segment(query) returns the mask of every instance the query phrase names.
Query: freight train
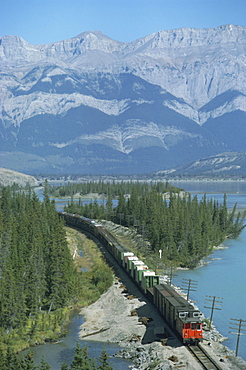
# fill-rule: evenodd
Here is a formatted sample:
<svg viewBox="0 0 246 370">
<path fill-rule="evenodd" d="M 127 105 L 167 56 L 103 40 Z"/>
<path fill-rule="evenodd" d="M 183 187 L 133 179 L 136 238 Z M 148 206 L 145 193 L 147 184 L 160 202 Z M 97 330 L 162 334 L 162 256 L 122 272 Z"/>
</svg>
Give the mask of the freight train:
<svg viewBox="0 0 246 370">
<path fill-rule="evenodd" d="M 65 220 L 66 224 L 91 234 L 97 238 L 110 253 L 121 267 L 125 270 L 134 282 L 140 289 L 152 302 L 157 308 L 165 320 L 169 325 L 178 335 L 184 344 L 196 344 L 203 340 L 202 319 L 203 315 L 200 311 L 196 309 L 175 290 L 169 284 L 160 284 L 160 276 L 153 271 L 131 251 L 126 247 L 117 241 L 117 239 L 107 230 L 103 226 L 88 218 L 83 217 L 79 215 L 63 212 L 59 212 L 60 216 Z"/>
</svg>

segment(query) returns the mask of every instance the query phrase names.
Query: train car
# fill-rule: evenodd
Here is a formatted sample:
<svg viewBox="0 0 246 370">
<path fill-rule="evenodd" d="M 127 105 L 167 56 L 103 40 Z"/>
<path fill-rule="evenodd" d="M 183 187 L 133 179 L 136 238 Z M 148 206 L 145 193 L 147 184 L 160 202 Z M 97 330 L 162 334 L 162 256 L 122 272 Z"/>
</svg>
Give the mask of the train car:
<svg viewBox="0 0 246 370">
<path fill-rule="evenodd" d="M 153 270 L 149 269 L 147 270 L 143 270 L 142 277 L 140 285 L 141 290 L 146 294 L 147 293 L 147 289 L 152 288 L 154 285 L 159 284 L 160 276 L 155 274 L 155 273 Z"/>
<path fill-rule="evenodd" d="M 153 285 L 153 300 L 154 304 L 158 309 L 164 318 L 177 333 L 182 340 L 183 343 L 188 344 L 194 344 L 198 342 L 202 341 L 203 337 L 202 328 L 202 315 L 200 311 L 196 309 L 186 300 L 177 293 L 170 285 L 164 284 L 158 285 Z"/>
<path fill-rule="evenodd" d="M 140 287 L 141 284 L 141 281 L 143 276 L 143 272 L 148 270 L 148 266 L 144 264 L 143 265 L 141 264 L 142 265 L 137 265 L 135 268 L 135 279 Z"/>
<path fill-rule="evenodd" d="M 140 260 L 136 260 L 138 261 L 132 261 L 131 274 L 132 277 L 134 281 L 137 281 L 137 267 L 142 266 L 144 266 L 144 262 Z"/>
<path fill-rule="evenodd" d="M 160 284 L 160 277 L 152 270 L 135 256 L 133 252 L 123 245 L 107 230 L 101 225 L 92 220 L 79 215 L 71 214 L 64 212 L 58 212 L 64 218 L 65 222 L 69 225 L 90 233 L 100 240 L 100 241 L 111 254 L 122 268 L 127 272 L 130 277 L 154 304 L 170 327 L 175 330 L 184 344 L 195 344 L 203 339 L 202 328 L 202 315 L 200 311 L 195 309 L 190 303 L 178 294 L 170 285 L 164 284 Z"/>
</svg>

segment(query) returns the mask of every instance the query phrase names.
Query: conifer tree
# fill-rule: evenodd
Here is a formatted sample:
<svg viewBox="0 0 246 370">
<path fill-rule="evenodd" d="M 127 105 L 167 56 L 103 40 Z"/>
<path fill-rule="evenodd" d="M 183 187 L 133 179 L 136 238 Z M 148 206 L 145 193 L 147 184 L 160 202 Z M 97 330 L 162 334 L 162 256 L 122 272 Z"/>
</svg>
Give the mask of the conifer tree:
<svg viewBox="0 0 246 370">
<path fill-rule="evenodd" d="M 28 352 L 22 361 L 22 370 L 36 370 L 37 368 L 34 363 L 33 358 L 33 354 L 30 352 Z"/>
<path fill-rule="evenodd" d="M 51 368 L 49 364 L 44 360 L 44 357 L 42 357 L 40 365 L 38 369 L 41 370 L 50 370 Z"/>
<path fill-rule="evenodd" d="M 84 346 L 82 349 L 79 343 L 77 343 L 72 363 L 71 362 L 70 370 L 94 370 L 95 368 L 93 361 L 89 358 L 88 351 L 88 347 Z"/>
<path fill-rule="evenodd" d="M 112 187 L 108 186 L 107 190 L 107 194 L 106 211 L 106 218 L 109 219 L 110 219 L 112 212 L 113 208 L 112 193 L 111 188 Z"/>
<path fill-rule="evenodd" d="M 17 356 L 9 346 L 7 349 L 6 355 L 5 353 L 3 360 L 3 363 L 0 364 L 0 369 L 3 370 L 22 370 L 23 368 L 21 362 Z"/>
<path fill-rule="evenodd" d="M 112 365 L 111 367 L 108 361 L 109 356 L 106 351 L 107 350 L 103 350 L 103 351 L 100 357 L 99 356 L 100 364 L 98 367 L 99 370 L 113 370 L 113 369 Z"/>
<path fill-rule="evenodd" d="M 62 365 L 60 370 L 68 370 L 68 366 L 67 363 L 64 362 Z"/>
</svg>

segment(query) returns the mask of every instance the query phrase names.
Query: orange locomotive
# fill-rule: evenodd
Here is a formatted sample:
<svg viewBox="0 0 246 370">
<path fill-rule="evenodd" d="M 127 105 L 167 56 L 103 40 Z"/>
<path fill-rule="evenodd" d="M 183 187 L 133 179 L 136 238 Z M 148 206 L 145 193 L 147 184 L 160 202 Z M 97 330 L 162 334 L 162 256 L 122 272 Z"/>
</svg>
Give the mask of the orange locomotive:
<svg viewBox="0 0 246 370">
<path fill-rule="evenodd" d="M 169 285 L 165 284 L 162 284 L 153 286 L 152 295 L 153 293 L 153 302 L 169 325 L 176 331 L 181 338 L 183 343 L 190 344 L 195 344 L 201 341 L 203 337 L 202 330 L 202 320 L 203 314 L 198 310 L 197 310 L 175 290 Z"/>
</svg>

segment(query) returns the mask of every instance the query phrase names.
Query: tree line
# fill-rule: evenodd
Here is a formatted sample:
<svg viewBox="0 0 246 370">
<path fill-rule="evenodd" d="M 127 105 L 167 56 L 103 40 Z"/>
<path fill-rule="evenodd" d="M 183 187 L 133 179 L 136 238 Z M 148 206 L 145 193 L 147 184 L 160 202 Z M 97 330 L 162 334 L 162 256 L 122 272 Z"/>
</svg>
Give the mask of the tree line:
<svg viewBox="0 0 246 370">
<path fill-rule="evenodd" d="M 199 261 L 210 253 L 213 247 L 218 245 L 223 242 L 225 238 L 238 236 L 244 227 L 245 212 L 242 214 L 238 213 L 236 218 L 236 204 L 231 212 L 228 212 L 226 198 L 225 194 L 222 205 L 215 199 L 208 199 L 205 194 L 199 202 L 197 196 L 192 197 L 189 193 L 184 196 L 170 190 L 169 197 L 164 196 L 162 192 L 155 185 L 147 191 L 143 191 L 139 194 L 139 184 L 132 184 L 130 195 L 126 197 L 123 188 L 119 193 L 117 206 L 113 207 L 113 195 L 109 186 L 106 203 L 99 204 L 97 201 L 92 201 L 88 204 L 84 204 L 80 201 L 76 202 L 72 200 L 64 209 L 67 212 L 79 214 L 89 218 L 110 220 L 125 226 L 134 227 L 147 238 L 151 245 L 152 251 L 157 254 L 159 250 L 162 250 L 163 261 L 186 267 L 195 267 Z"/>
<path fill-rule="evenodd" d="M 75 183 L 69 182 L 66 185 L 52 186 L 49 187 L 49 191 L 50 195 L 58 197 L 67 196 L 72 196 L 76 194 L 84 195 L 92 193 L 96 193 L 100 195 L 105 195 L 106 197 L 110 193 L 114 198 L 119 196 L 122 191 L 125 194 L 130 194 L 133 188 L 137 188 L 137 191 L 139 195 L 149 192 L 154 188 L 159 192 L 165 193 L 169 191 L 178 192 L 181 190 L 176 187 L 170 184 L 169 182 L 153 181 L 145 182 L 147 181 L 114 181 L 107 181 L 99 180 L 97 181 L 87 181 L 80 183 Z"/>
</svg>

